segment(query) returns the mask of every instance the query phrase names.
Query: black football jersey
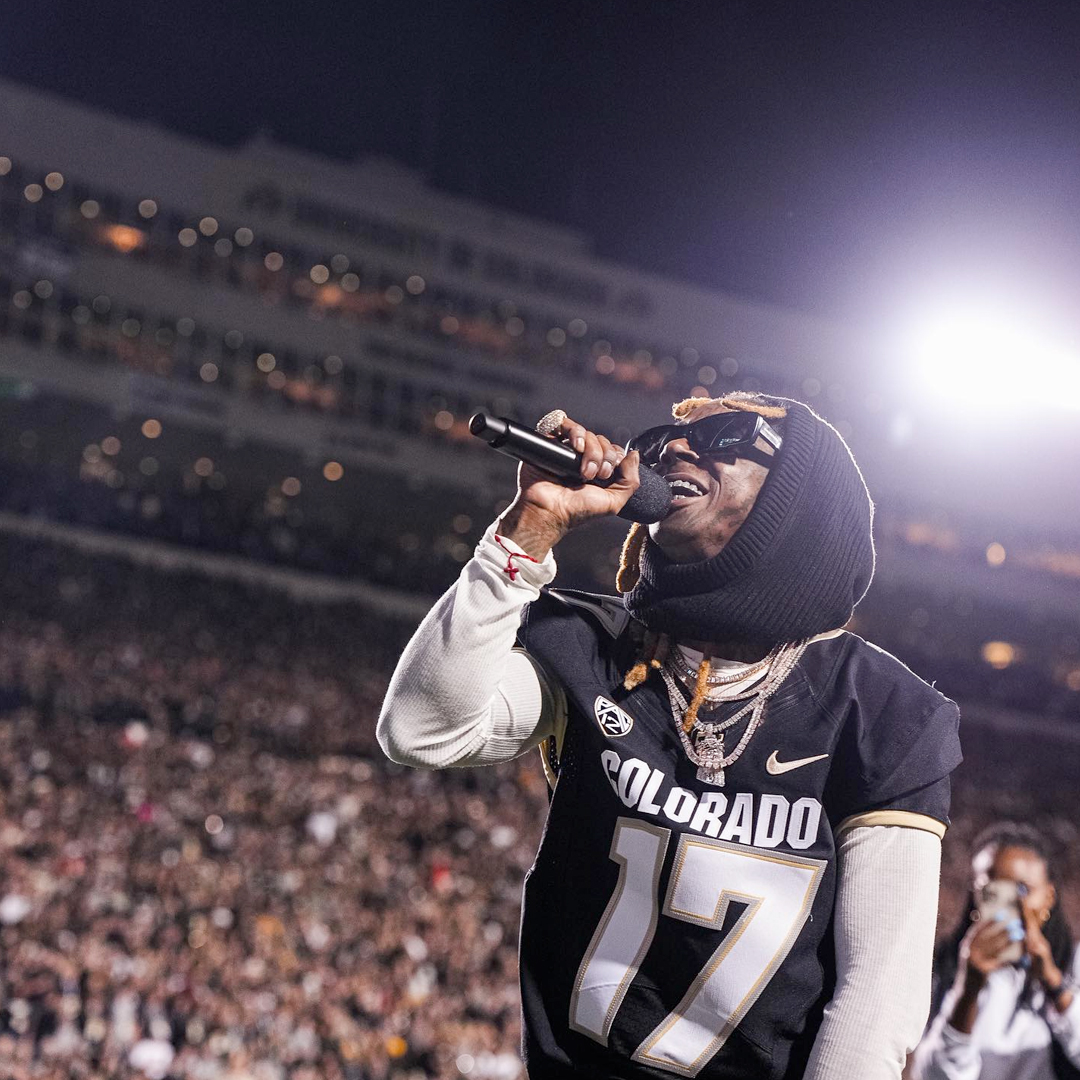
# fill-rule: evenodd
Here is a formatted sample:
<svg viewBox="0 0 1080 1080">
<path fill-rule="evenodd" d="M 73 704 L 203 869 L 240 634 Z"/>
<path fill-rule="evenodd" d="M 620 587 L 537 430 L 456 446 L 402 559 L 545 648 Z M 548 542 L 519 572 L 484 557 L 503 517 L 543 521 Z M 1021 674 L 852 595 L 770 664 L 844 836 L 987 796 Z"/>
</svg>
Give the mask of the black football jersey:
<svg viewBox="0 0 1080 1080">
<path fill-rule="evenodd" d="M 524 1056 L 530 1080 L 610 1077 L 667 1080 L 672 1076 L 765 1080 L 800 1077 L 834 979 L 831 925 L 836 878 L 834 829 L 851 816 L 884 811 L 866 822 L 948 821 L 949 775 L 960 761 L 957 707 L 888 654 L 849 633 L 813 642 L 769 703 L 766 718 L 719 787 L 700 780 L 680 741 L 664 683 L 656 672 L 631 692 L 622 688 L 623 677 L 640 652 L 640 629 L 615 598 L 549 589 L 525 609 L 518 642 L 565 693 L 568 719 L 543 839 L 524 887 L 520 953 Z M 742 732 L 742 722 L 727 737 L 730 748 Z"/>
</svg>

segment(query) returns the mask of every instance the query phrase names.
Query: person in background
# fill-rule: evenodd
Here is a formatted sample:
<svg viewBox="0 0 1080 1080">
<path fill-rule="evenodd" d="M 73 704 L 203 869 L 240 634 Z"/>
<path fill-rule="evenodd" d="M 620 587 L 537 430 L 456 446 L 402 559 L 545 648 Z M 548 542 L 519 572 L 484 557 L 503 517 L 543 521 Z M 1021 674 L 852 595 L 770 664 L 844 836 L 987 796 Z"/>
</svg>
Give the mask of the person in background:
<svg viewBox="0 0 1080 1080">
<path fill-rule="evenodd" d="M 936 1013 L 910 1064 L 909 1073 L 913 1080 L 1075 1080 L 1080 1077 L 1080 1002 L 1072 981 L 1080 974 L 1078 955 L 1060 905 L 1052 865 L 1044 840 L 1034 828 L 1006 822 L 992 826 L 977 839 L 972 864 L 972 890 L 968 907 L 957 929 L 940 945 L 936 959 Z M 1015 883 L 1021 898 L 1021 920 L 1014 926 L 1007 920 L 979 918 L 979 897 L 991 882 Z M 1023 941 L 1023 953 L 1016 963 L 1005 958 L 1013 941 Z"/>
</svg>

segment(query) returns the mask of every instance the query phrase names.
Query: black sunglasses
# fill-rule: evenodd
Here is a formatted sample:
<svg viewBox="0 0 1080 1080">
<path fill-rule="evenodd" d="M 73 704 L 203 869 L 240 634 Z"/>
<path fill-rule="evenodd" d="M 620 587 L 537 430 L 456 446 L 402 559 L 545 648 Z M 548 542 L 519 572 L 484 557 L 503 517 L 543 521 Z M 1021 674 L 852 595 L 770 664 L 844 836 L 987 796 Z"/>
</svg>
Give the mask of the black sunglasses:
<svg viewBox="0 0 1080 1080">
<path fill-rule="evenodd" d="M 642 464 L 655 467 L 659 462 L 664 449 L 669 442 L 685 439 L 693 452 L 699 456 L 732 453 L 768 466 L 783 443 L 780 435 L 760 414 L 738 411 L 710 415 L 690 424 L 662 425 L 648 429 L 630 440 L 626 447 L 627 451 L 638 450 Z"/>
</svg>

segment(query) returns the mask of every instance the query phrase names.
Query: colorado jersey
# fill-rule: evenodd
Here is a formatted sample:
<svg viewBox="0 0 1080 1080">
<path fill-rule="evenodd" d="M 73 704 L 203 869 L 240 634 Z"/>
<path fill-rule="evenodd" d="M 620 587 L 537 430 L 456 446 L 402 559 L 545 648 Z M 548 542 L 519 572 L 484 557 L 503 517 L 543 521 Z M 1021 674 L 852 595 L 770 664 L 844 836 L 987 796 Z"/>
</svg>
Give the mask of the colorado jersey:
<svg viewBox="0 0 1080 1080">
<path fill-rule="evenodd" d="M 888 654 L 849 633 L 814 641 L 769 703 L 764 721 L 719 787 L 699 781 L 678 736 L 664 683 L 656 672 L 630 692 L 621 681 L 639 654 L 641 628 L 614 598 L 550 589 L 525 610 L 518 641 L 565 697 L 566 728 L 558 756 L 557 779 L 539 852 L 525 882 L 520 951 L 524 1055 L 530 1080 L 611 1077 L 668 1080 L 673 1076 L 765 1080 L 800 1077 L 833 982 L 832 913 L 836 880 L 834 831 L 850 824 L 911 824 L 942 834 L 948 821 L 949 774 L 960 762 L 957 707 Z M 736 726 L 727 740 L 733 746 L 744 728 Z"/>
</svg>

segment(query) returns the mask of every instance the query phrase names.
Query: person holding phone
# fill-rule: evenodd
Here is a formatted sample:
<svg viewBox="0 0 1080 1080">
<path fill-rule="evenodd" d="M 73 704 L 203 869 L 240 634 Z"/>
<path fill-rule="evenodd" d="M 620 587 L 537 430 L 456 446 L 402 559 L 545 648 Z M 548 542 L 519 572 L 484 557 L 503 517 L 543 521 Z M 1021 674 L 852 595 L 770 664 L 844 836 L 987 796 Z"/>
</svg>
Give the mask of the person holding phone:
<svg viewBox="0 0 1080 1080">
<path fill-rule="evenodd" d="M 914 1057 L 909 1071 L 914 1080 L 1073 1080 L 1080 1077 L 1080 1003 L 1072 982 L 1080 973 L 1080 961 L 1060 905 L 1047 846 L 1037 830 L 1010 822 L 992 826 L 977 839 L 972 864 L 972 892 L 967 909 L 956 931 L 939 947 L 936 964 L 938 1010 Z"/>
</svg>

